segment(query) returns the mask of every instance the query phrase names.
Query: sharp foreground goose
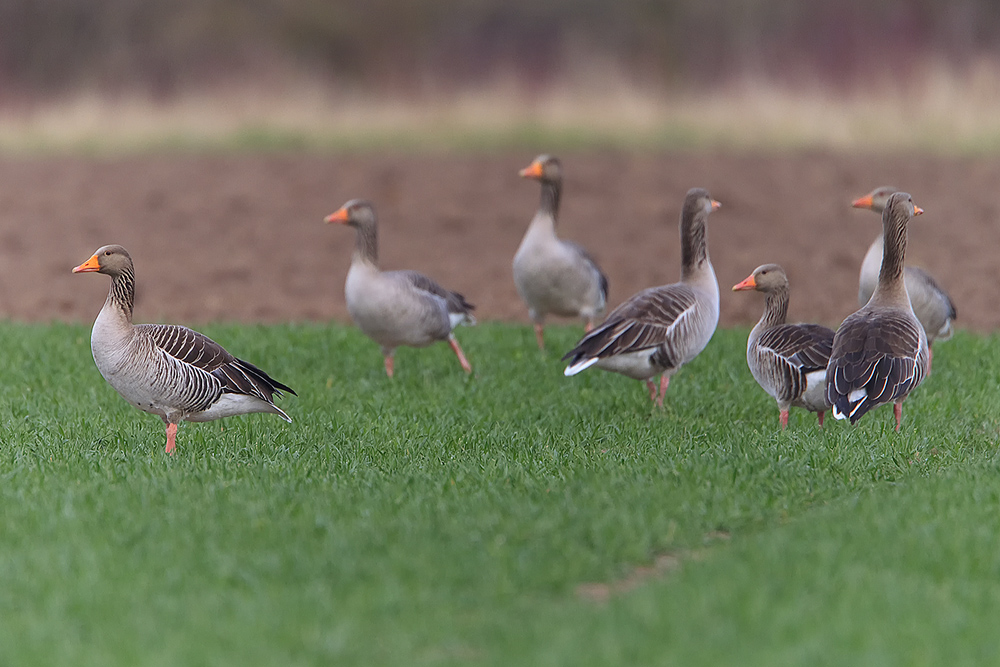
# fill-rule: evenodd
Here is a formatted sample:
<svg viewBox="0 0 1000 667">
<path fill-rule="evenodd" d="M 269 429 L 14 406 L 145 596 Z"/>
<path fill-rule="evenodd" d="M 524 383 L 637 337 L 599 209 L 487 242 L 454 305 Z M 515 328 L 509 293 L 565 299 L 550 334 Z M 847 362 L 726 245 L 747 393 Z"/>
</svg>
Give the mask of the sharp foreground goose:
<svg viewBox="0 0 1000 667">
<path fill-rule="evenodd" d="M 340 223 L 356 228 L 356 243 L 345 285 L 345 295 L 348 312 L 362 332 L 381 346 L 387 375 L 392 378 L 394 371 L 393 354 L 398 346 L 425 347 L 437 341 L 447 341 L 457 356 L 462 368 L 471 374 L 471 367 L 451 330 L 461 323 L 474 324 L 473 307 L 460 293 L 448 291 L 423 274 L 413 271 L 381 271 L 378 266 L 377 223 L 373 205 L 367 201 L 355 199 L 348 202 L 324 220 L 328 223 Z"/>
<path fill-rule="evenodd" d="M 920 268 L 907 266 L 903 274 L 907 292 L 915 315 L 925 330 L 929 348 L 937 340 L 948 340 L 953 332 L 952 322 L 957 316 L 956 308 L 946 291 L 940 285 L 928 272 Z M 859 279 L 859 305 L 865 305 L 873 294 L 877 283 L 883 254 L 883 237 L 880 233 L 869 247 L 862 264 Z M 882 186 L 855 200 L 852 205 L 856 208 L 866 208 L 881 214 L 884 210 L 889 198 L 898 189 L 888 186 Z"/>
<path fill-rule="evenodd" d="M 747 278 L 733 287 L 733 291 L 755 290 L 766 294 L 764 312 L 749 336 L 747 346 L 747 362 L 753 376 L 760 386 L 778 402 L 779 420 L 783 431 L 787 425 L 790 405 L 818 413 L 819 426 L 823 425 L 824 413 L 829 407 L 825 394 L 826 368 L 830 358 L 834 336 L 834 330 L 815 324 L 787 324 L 786 319 L 789 300 L 789 285 L 785 271 L 778 264 L 767 264 L 759 267 Z"/>
<path fill-rule="evenodd" d="M 836 334 L 826 376 L 827 398 L 837 419 L 849 419 L 853 425 L 870 410 L 882 404 L 893 402 L 897 432 L 901 423 L 901 404 L 908 394 L 921 383 L 927 373 L 929 358 L 926 334 L 913 312 L 903 277 L 907 224 L 912 216 L 921 214 L 922 210 L 914 205 L 909 193 L 897 192 L 890 196 L 883 212 L 884 251 L 878 282 L 871 298 L 867 304 L 844 320 Z"/>
<path fill-rule="evenodd" d="M 605 310 L 608 291 L 608 280 L 590 255 L 579 245 L 558 238 L 555 229 L 559 207 L 562 183 L 561 164 L 557 158 L 542 154 L 520 173 L 520 177 L 536 179 L 541 183 L 541 203 L 526 232 L 513 260 L 513 277 L 518 293 L 529 308 L 529 315 L 533 322 L 539 348 L 544 349 L 543 330 L 545 318 L 549 313 L 561 316 L 583 318 L 587 332 L 591 330 L 595 321 Z"/>
<path fill-rule="evenodd" d="M 290 423 L 289 416 L 274 404 L 272 396 L 294 391 L 252 364 L 235 357 L 208 337 L 183 326 L 155 324 L 133 324 L 134 277 L 133 263 L 126 249 L 119 245 L 109 245 L 101 248 L 87 261 L 73 269 L 74 273 L 97 272 L 109 275 L 112 280 L 109 295 L 93 326 L 91 344 L 94 360 L 101 374 L 124 399 L 141 410 L 160 416 L 166 424 L 166 453 L 173 454 L 178 423 L 183 420 L 200 422 L 255 412 L 275 413 Z"/>
<path fill-rule="evenodd" d="M 652 399 L 661 407 L 670 376 L 700 353 L 711 339 L 719 320 L 719 287 L 709 256 L 706 238 L 706 224 L 709 214 L 721 207 L 704 189 L 696 188 L 687 191 L 680 218 L 682 261 L 680 282 L 644 290 L 636 294 L 613 310 L 602 324 L 583 338 L 564 358 L 570 360 L 564 375 L 574 375 L 592 366 L 620 373 L 632 378 L 646 381 Z M 659 391 L 651 378 L 661 375 Z"/>
</svg>

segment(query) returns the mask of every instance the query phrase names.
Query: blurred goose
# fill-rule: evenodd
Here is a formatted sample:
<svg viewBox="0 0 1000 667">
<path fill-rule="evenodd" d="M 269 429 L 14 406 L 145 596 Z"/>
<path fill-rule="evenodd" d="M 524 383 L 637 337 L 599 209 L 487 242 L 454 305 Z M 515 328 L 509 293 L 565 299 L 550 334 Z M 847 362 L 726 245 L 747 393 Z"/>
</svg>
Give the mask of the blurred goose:
<svg viewBox="0 0 1000 667">
<path fill-rule="evenodd" d="M 929 356 L 931 346 L 935 340 L 948 340 L 953 334 L 952 320 L 956 319 L 957 313 L 955 306 L 947 293 L 928 272 L 920 268 L 906 266 L 903 274 L 907 292 L 915 315 L 923 327 L 928 340 Z M 875 290 L 878 279 L 883 253 L 883 236 L 879 234 L 869 248 L 862 263 L 859 280 L 859 305 L 865 305 L 870 299 Z M 881 214 L 884 210 L 889 198 L 898 189 L 888 186 L 883 186 L 852 202 L 854 208 L 866 208 Z"/>
<path fill-rule="evenodd" d="M 286 392 L 296 394 L 291 388 L 275 380 L 256 366 L 233 356 L 217 343 L 202 334 L 182 326 L 157 324 L 133 324 L 134 278 L 133 262 L 125 248 L 119 245 L 108 245 L 101 248 L 87 261 L 73 269 L 74 273 L 97 272 L 109 275 L 112 280 L 109 295 L 93 326 L 91 344 L 94 360 L 101 374 L 124 399 L 141 410 L 160 416 L 166 425 L 166 453 L 173 454 L 178 423 L 183 420 L 201 422 L 255 412 L 274 413 L 291 423 L 289 416 L 274 404 L 272 396 Z"/>
<path fill-rule="evenodd" d="M 818 414 L 819 426 L 823 425 L 824 413 L 831 406 L 826 402 L 825 389 L 826 368 L 829 361 L 834 337 L 834 330 L 815 324 L 787 324 L 786 319 L 789 300 L 789 285 L 785 271 L 778 264 L 766 264 L 759 267 L 747 278 L 733 287 L 733 291 L 755 290 L 766 294 L 764 312 L 749 336 L 747 346 L 747 362 L 753 376 L 760 386 L 778 402 L 781 430 L 787 427 L 790 406 L 800 407 Z"/>
<path fill-rule="evenodd" d="M 901 405 L 906 396 L 922 382 L 928 369 L 929 355 L 925 331 L 914 314 L 903 277 L 907 224 L 911 217 L 921 214 L 922 210 L 914 205 L 909 193 L 897 192 L 890 196 L 883 212 L 884 249 L 878 283 L 870 300 L 860 309 L 844 320 L 836 333 L 826 378 L 827 399 L 836 418 L 849 419 L 853 425 L 869 410 L 886 403 L 893 402 L 897 432 L 901 423 Z"/>
<path fill-rule="evenodd" d="M 722 206 L 703 189 L 694 187 L 686 194 L 680 219 L 680 232 L 682 251 L 681 282 L 642 290 L 613 310 L 601 325 L 588 334 L 564 358 L 570 362 L 565 371 L 566 376 L 574 375 L 592 366 L 619 373 L 635 379 L 645 380 L 652 400 L 662 407 L 670 376 L 700 353 L 712 337 L 719 319 L 719 287 L 709 256 L 706 239 L 706 224 L 709 214 Z M 660 374 L 659 394 L 652 378 Z"/>
<path fill-rule="evenodd" d="M 579 245 L 558 238 L 555 231 L 562 185 L 562 172 L 560 160 L 552 156 L 540 155 L 527 167 L 519 172 L 521 177 L 535 179 L 541 182 L 541 203 L 525 234 L 513 260 L 513 277 L 518 293 L 529 308 L 529 315 L 533 322 L 539 348 L 544 349 L 543 330 L 545 318 L 550 313 L 560 316 L 584 318 L 586 331 L 592 330 L 595 319 L 604 313 L 608 292 L 608 280 L 590 255 Z"/>
<path fill-rule="evenodd" d="M 399 346 L 425 347 L 437 341 L 447 341 L 455 353 L 463 369 L 471 374 L 471 367 L 451 330 L 461 323 L 476 324 L 472 313 L 473 307 L 461 294 L 446 290 L 426 276 L 414 271 L 380 271 L 378 264 L 376 211 L 370 202 L 356 199 L 348 202 L 324 220 L 328 223 L 340 223 L 356 228 L 356 243 L 345 285 L 346 304 L 349 313 L 362 332 L 381 346 L 387 375 L 393 378 L 395 349 Z"/>
</svg>

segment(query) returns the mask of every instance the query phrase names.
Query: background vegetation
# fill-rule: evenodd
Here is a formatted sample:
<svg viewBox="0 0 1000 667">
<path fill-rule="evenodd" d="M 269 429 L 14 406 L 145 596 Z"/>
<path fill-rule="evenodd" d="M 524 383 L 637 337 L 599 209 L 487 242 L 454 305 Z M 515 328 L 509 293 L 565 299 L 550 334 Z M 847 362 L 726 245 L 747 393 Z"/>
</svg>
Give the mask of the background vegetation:
<svg viewBox="0 0 1000 667">
<path fill-rule="evenodd" d="M 985 1 L 832 0 L 820 3 L 773 0 L 631 0 L 477 1 L 175 0 L 12 0 L 0 4 L 0 150 L 28 152 L 53 149 L 128 150 L 183 146 L 298 148 L 303 146 L 483 148 L 538 143 L 555 147 L 756 148 L 819 146 L 843 149 L 900 148 L 966 153 L 994 149 L 1000 142 L 995 100 L 1000 96 L 1000 8 Z"/>
<path fill-rule="evenodd" d="M 111 92 L 137 87 L 163 97 L 189 87 L 304 70 L 340 87 L 359 86 L 400 94 L 480 84 L 484 81 L 510 75 L 530 86 L 542 86 L 607 66 L 643 85 L 703 85 L 751 75 L 803 82 L 819 78 L 830 83 L 851 83 L 891 74 L 907 75 L 922 62 L 942 60 L 960 69 L 982 58 L 994 60 L 1000 51 L 1000 6 L 984 0 L 927 1 L 883 0 L 832 0 L 820 3 L 724 0 L 555 0 L 547 3 L 530 0 L 426 0 L 418 3 L 395 0 L 137 0 L 10 0 L 0 5 L 0 95 L 49 94 L 91 85 Z"/>
</svg>

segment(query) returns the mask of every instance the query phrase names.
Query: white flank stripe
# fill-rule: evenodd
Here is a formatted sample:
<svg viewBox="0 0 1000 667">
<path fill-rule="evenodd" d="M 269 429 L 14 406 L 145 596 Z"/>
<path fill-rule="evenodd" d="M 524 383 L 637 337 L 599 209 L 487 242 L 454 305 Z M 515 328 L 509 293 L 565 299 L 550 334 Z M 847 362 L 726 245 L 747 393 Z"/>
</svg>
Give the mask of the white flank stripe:
<svg viewBox="0 0 1000 667">
<path fill-rule="evenodd" d="M 825 383 L 826 375 L 826 369 L 809 372 L 806 376 L 806 389 L 818 383 Z"/>
<path fill-rule="evenodd" d="M 598 362 L 598 357 L 593 357 L 581 361 L 567 367 L 564 372 L 564 375 L 568 377 L 576 374 L 588 368 Z"/>
<path fill-rule="evenodd" d="M 861 388 L 853 391 L 848 395 L 848 399 L 850 403 L 854 403 L 863 400 L 867 396 L 867 392 L 865 388 Z"/>
</svg>

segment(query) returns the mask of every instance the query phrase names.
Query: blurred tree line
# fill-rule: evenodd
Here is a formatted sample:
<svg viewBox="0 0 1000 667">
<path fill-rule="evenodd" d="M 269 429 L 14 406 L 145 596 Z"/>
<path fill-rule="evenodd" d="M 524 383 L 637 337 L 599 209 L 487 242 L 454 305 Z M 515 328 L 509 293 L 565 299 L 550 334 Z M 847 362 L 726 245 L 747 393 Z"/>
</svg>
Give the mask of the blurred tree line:
<svg viewBox="0 0 1000 667">
<path fill-rule="evenodd" d="M 641 84 L 689 86 L 752 75 L 792 82 L 819 78 L 826 83 L 853 82 L 871 75 L 901 73 L 930 58 L 960 68 L 982 57 L 997 57 L 1000 34 L 1000 3 L 987 0 L 601 0 L 1 0 L 0 5 L 0 95 L 50 95 L 87 87 L 111 92 L 141 90 L 161 97 L 226 81 L 306 74 L 339 87 L 416 93 L 472 85 L 509 75 L 531 87 L 583 75 L 594 66 L 610 66 Z"/>
</svg>

